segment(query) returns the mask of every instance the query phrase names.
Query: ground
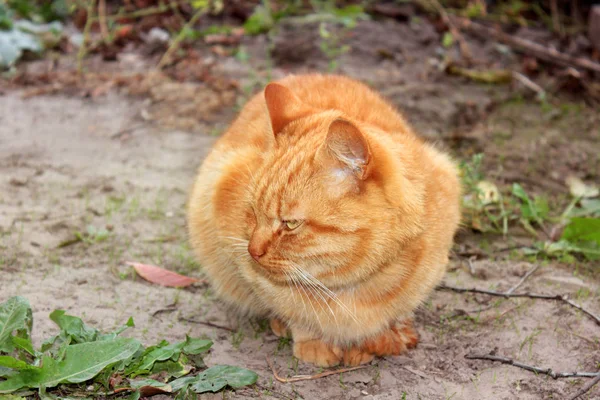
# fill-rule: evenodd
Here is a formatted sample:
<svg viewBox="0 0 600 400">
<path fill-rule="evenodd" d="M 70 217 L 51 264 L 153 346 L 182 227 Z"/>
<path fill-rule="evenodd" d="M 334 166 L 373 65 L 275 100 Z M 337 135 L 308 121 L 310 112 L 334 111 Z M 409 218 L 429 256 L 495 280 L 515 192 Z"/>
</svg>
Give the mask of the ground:
<svg viewBox="0 0 600 400">
<path fill-rule="evenodd" d="M 185 202 L 197 168 L 248 92 L 163 81 L 134 96 L 129 89 L 111 90 L 100 96 L 60 95 L 31 96 L 31 89 L 8 88 L 0 96 L 0 302 L 15 294 L 29 298 L 34 311 L 34 338 L 38 343 L 56 330 L 47 315 L 58 307 L 83 318 L 86 323 L 108 330 L 133 316 L 137 327 L 128 333 L 151 345 L 160 339 L 181 340 L 187 335 L 211 337 L 215 343 L 206 364 L 233 364 L 251 369 L 261 375 L 257 386 L 201 398 L 404 399 L 528 399 L 565 398 L 586 383 L 583 379 L 555 379 L 506 365 L 464 358 L 469 353 L 500 355 L 558 371 L 595 371 L 600 354 L 599 327 L 584 314 L 555 301 L 492 298 L 488 296 L 438 291 L 417 311 L 416 326 L 422 338 L 417 348 L 401 356 L 378 359 L 364 369 L 320 379 L 287 384 L 276 382 L 264 358 L 269 355 L 281 375 L 315 374 L 321 370 L 294 360 L 289 343 L 274 336 L 263 321 L 239 321 L 230 316 L 204 283 L 185 289 L 164 288 L 140 280 L 124 262 L 135 261 L 162 266 L 201 279 L 203 267 L 194 259 L 186 239 Z M 478 85 L 443 73 L 429 61 L 439 45 L 439 35 L 427 25 L 388 23 L 361 22 L 349 40 L 353 49 L 339 59 L 340 72 L 368 81 L 400 108 L 423 135 L 464 160 L 476 153 L 485 153 L 484 170 L 500 187 L 518 181 L 531 192 L 549 195 L 552 204 L 564 205 L 568 192 L 563 180 L 569 173 L 597 183 L 600 163 L 599 112 L 581 102 L 562 99 L 553 105 L 536 103 L 520 88 Z M 459 233 L 445 282 L 449 285 L 506 291 L 536 264 L 541 266 L 518 290 L 549 294 L 566 294 L 595 313 L 600 313 L 600 281 L 591 264 L 574 258 L 533 260 L 513 251 L 493 252 L 525 241 L 517 231 L 508 237 L 478 234 L 465 226 Z M 301 58 L 312 62 L 299 64 L 289 60 L 285 48 L 276 48 L 274 66 L 266 65 L 261 57 L 266 46 L 261 37 L 244 42 L 248 61 L 226 56 L 217 59 L 212 74 L 241 82 L 241 87 L 258 89 L 266 68 L 275 78 L 291 71 L 325 70 L 328 60 L 309 48 Z M 122 68 L 133 65 L 137 56 L 133 53 L 117 61 Z M 378 42 L 382 31 L 403 40 Z M 472 45 L 486 55 L 490 46 L 476 43 Z M 464 253 L 485 252 L 469 262 Z M 193 320 L 217 324 L 230 330 L 199 324 Z M 589 399 L 600 396 L 598 388 L 586 394 Z M 181 105 L 172 94 L 187 97 Z"/>
</svg>

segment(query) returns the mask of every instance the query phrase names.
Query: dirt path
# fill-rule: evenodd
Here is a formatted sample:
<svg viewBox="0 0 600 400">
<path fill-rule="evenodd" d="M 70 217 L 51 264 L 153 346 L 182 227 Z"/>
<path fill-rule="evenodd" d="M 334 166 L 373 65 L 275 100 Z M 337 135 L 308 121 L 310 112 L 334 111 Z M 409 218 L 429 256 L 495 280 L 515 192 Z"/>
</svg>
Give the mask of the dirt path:
<svg viewBox="0 0 600 400">
<path fill-rule="evenodd" d="M 377 360 L 365 369 L 312 381 L 284 384 L 276 383 L 264 359 L 269 354 L 282 375 L 312 374 L 320 371 L 293 359 L 289 344 L 271 335 L 264 322 L 232 320 L 203 284 L 183 291 L 154 286 L 138 279 L 124 263 L 130 260 L 163 266 L 193 276 L 202 277 L 202 267 L 194 260 L 186 241 L 184 204 L 196 169 L 216 137 L 211 136 L 226 125 L 234 113 L 227 112 L 195 127 L 197 107 L 205 106 L 204 115 L 234 108 L 231 93 L 208 105 L 211 94 L 190 106 L 191 99 L 199 99 L 197 86 L 178 87 L 168 83 L 163 93 L 156 89 L 150 102 L 111 92 L 91 100 L 78 97 L 42 96 L 23 99 L 17 90 L 0 95 L 0 302 L 16 294 L 28 297 L 34 310 L 36 343 L 55 332 L 47 314 L 59 307 L 83 318 L 85 322 L 107 330 L 133 316 L 137 327 L 129 333 L 152 345 L 159 339 L 182 340 L 186 334 L 209 337 L 216 342 L 206 364 L 233 364 L 253 369 L 260 375 L 259 386 L 202 398 L 327 399 L 527 399 L 564 398 L 578 389 L 586 380 L 556 380 L 508 366 L 463 358 L 468 353 L 491 353 L 559 371 L 595 371 L 600 357 L 600 328 L 584 315 L 553 301 L 491 298 L 487 296 L 438 292 L 416 314 L 421 341 L 417 349 L 401 356 Z M 509 91 L 445 78 L 431 61 L 439 47 L 439 35 L 428 25 L 366 22 L 358 25 L 351 52 L 340 58 L 341 72 L 363 79 L 382 90 L 428 138 L 452 147 L 457 155 L 467 158 L 473 153 L 485 152 L 485 173 L 501 185 L 519 181 L 533 193 L 549 193 L 558 204 L 565 199 L 564 177 L 571 172 L 592 181 L 598 179 L 600 119 L 598 112 L 572 103 L 548 111 L 531 101 L 509 100 Z M 536 273 L 527 280 L 521 290 L 551 294 L 564 294 L 600 314 L 600 280 L 592 265 L 566 259 L 563 263 L 544 260 Z M 446 283 L 456 286 L 506 290 L 534 266 L 521 255 L 505 253 L 494 260 L 467 261 L 456 256 L 452 261 Z M 265 78 L 264 43 L 260 38 L 244 42 L 251 61 L 244 64 L 232 57 L 221 58 L 212 72 L 260 87 L 256 76 Z M 299 58 L 308 62 L 291 65 L 285 38 L 276 42 L 274 78 L 293 71 L 324 70 L 329 61 L 309 47 Z M 512 236 L 507 239 L 472 234 L 464 230 L 456 241 L 477 249 L 494 245 L 509 246 L 520 240 Z M 207 321 L 232 328 L 234 332 L 190 322 L 184 319 Z M 181 110 L 169 102 L 174 93 L 186 93 Z M 492 54 L 491 45 L 471 44 L 476 51 Z M 164 128 L 184 119 L 191 129 Z M 150 110 L 159 120 L 152 123 L 142 117 Z M 589 399 L 600 397 L 600 387 L 587 394 Z"/>
<path fill-rule="evenodd" d="M 262 324 L 244 322 L 234 333 L 180 320 L 191 318 L 234 327 L 223 309 L 214 301 L 210 289 L 201 286 L 184 291 L 151 286 L 132 275 L 123 262 L 133 260 L 161 265 L 195 276 L 201 276 L 201 269 L 193 259 L 185 240 L 184 203 L 194 172 L 214 138 L 205 135 L 155 129 L 140 122 L 136 117 L 143 104 L 114 95 L 94 101 L 56 97 L 38 97 L 23 101 L 16 92 L 0 97 L 3 118 L 0 139 L 0 269 L 3 275 L 0 301 L 17 294 L 30 298 L 34 311 L 36 341 L 51 334 L 54 328 L 46 316 L 57 307 L 82 316 L 87 323 L 108 329 L 133 316 L 137 327 L 131 333 L 152 344 L 158 339 L 181 340 L 185 334 L 210 337 L 216 342 L 208 364 L 230 363 L 254 369 L 261 375 L 259 387 L 226 394 L 228 398 L 265 398 L 344 399 L 353 398 L 400 399 L 405 392 L 408 399 L 476 399 L 537 399 L 570 394 L 576 386 L 570 380 L 555 380 L 507 366 L 463 359 L 470 352 L 486 353 L 495 349 L 498 354 L 558 370 L 594 370 L 599 356 L 598 329 L 589 319 L 564 306 L 538 300 L 500 300 L 487 297 L 438 292 L 418 313 L 418 327 L 422 336 L 419 348 L 405 355 L 377 361 L 366 369 L 319 380 L 286 385 L 273 382 L 263 356 L 271 355 L 282 374 L 315 373 L 315 368 L 294 362 L 288 343 L 278 341 Z M 524 289 L 547 293 L 569 293 L 593 310 L 599 311 L 598 282 L 573 275 L 572 271 L 548 263 L 526 282 Z M 455 261 L 447 282 L 458 286 L 505 289 L 516 282 L 533 265 L 523 262 L 479 262 L 474 262 L 475 275 Z M 86 242 L 57 247 L 94 226 Z"/>
</svg>

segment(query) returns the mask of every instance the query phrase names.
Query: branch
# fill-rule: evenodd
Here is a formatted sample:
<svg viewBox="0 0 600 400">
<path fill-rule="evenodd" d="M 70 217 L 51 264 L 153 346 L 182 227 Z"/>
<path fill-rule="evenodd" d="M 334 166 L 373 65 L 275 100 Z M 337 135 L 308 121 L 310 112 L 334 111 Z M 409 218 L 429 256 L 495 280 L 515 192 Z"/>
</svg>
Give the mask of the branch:
<svg viewBox="0 0 600 400">
<path fill-rule="evenodd" d="M 481 24 L 462 18 L 450 17 L 458 22 L 463 29 L 471 32 L 485 38 L 489 38 L 490 36 L 503 43 L 519 50 L 529 52 L 536 57 L 546 61 L 560 65 L 576 67 L 591 70 L 596 72 L 600 72 L 600 64 L 585 58 L 571 56 L 552 48 L 547 48 L 537 43 L 507 34 L 497 29 L 490 28 Z"/>
<path fill-rule="evenodd" d="M 106 19 L 106 0 L 99 0 L 98 7 L 98 16 L 101 34 L 104 41 L 107 41 L 109 36 L 108 27 Z"/>
<path fill-rule="evenodd" d="M 510 294 L 512 293 L 518 288 L 538 269 L 540 265 L 538 263 L 537 265 L 529 270 L 518 283 L 505 292 L 506 294 Z"/>
<path fill-rule="evenodd" d="M 169 62 L 172 54 L 178 49 L 180 43 L 184 38 L 188 29 L 192 27 L 197 21 L 200 17 L 208 12 L 208 7 L 200 7 L 196 12 L 186 24 L 180 31 L 179 33 L 174 39 L 169 47 L 160 60 L 157 66 L 157 70 L 161 70 L 167 62 Z"/>
<path fill-rule="evenodd" d="M 229 327 L 216 324 L 213 323 L 208 321 L 203 321 L 182 317 L 178 319 L 189 322 L 203 325 L 219 329 L 226 330 L 230 332 L 237 332 L 234 329 Z"/>
<path fill-rule="evenodd" d="M 538 99 L 543 99 L 546 95 L 546 93 L 544 89 L 527 77 L 519 72 L 513 71 L 512 74 L 513 78 L 517 80 L 522 84 L 528 88 L 536 93 L 538 97 Z"/>
<path fill-rule="evenodd" d="M 448 27 L 450 31 L 453 36 L 458 41 L 459 47 L 461 53 L 468 63 L 470 63 L 473 61 L 473 57 L 469 47 L 456 25 L 450 18 L 448 14 L 444 8 L 438 0 L 428 0 L 431 4 L 436 10 L 444 22 Z"/>
<path fill-rule="evenodd" d="M 280 376 L 275 369 L 268 355 L 264 356 L 276 380 L 282 383 L 288 383 L 309 380 L 313 380 L 322 378 L 328 376 L 342 373 L 356 370 L 366 368 L 366 365 L 327 371 L 318 374 L 312 375 L 304 375 L 296 376 L 289 378 L 285 378 Z"/>
<path fill-rule="evenodd" d="M 77 72 L 80 78 L 83 73 L 83 60 L 86 54 L 87 50 L 87 44 L 89 41 L 90 32 L 92 25 L 92 18 L 95 7 L 95 0 L 90 0 L 86 12 L 86 22 L 83 31 L 83 38 L 77 53 L 76 63 L 77 67 Z"/>
<path fill-rule="evenodd" d="M 591 312 L 562 295 L 549 295 L 529 293 L 504 293 L 495 291 L 472 288 L 462 288 L 445 285 L 440 285 L 436 290 L 447 290 L 462 293 L 476 293 L 499 297 L 510 298 L 527 298 L 549 300 L 557 300 L 569 305 L 570 306 L 577 309 L 586 314 L 596 322 L 596 324 L 600 325 L 600 318 Z"/>
<path fill-rule="evenodd" d="M 586 393 L 594 386 L 599 382 L 600 382 L 600 374 L 597 374 L 597 375 L 594 379 L 590 381 L 571 397 L 570 396 L 569 400 L 574 400 Z"/>
<path fill-rule="evenodd" d="M 467 354 L 464 358 L 479 360 L 487 360 L 500 362 L 504 364 L 510 365 L 530 371 L 535 373 L 547 375 L 554 379 L 565 378 L 597 378 L 593 380 L 598 380 L 600 376 L 600 372 L 555 372 L 550 368 L 542 368 L 521 363 L 517 361 L 508 358 L 491 355 L 483 355 Z"/>
</svg>

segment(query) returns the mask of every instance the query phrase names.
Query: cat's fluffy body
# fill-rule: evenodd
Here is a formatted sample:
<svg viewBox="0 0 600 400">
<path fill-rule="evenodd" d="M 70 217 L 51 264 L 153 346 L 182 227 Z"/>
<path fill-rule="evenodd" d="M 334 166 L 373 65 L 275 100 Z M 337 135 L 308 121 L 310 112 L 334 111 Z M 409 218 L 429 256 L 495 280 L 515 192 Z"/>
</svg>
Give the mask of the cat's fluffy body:
<svg viewBox="0 0 600 400">
<path fill-rule="evenodd" d="M 417 342 L 410 324 L 413 312 L 426 298 L 443 277 L 450 247 L 460 219 L 459 203 L 460 186 L 456 167 L 448 157 L 416 136 L 398 112 L 367 86 L 342 76 L 301 75 L 288 77 L 266 88 L 250 100 L 227 131 L 219 140 L 201 166 L 188 204 L 188 221 L 191 243 L 217 295 L 226 302 L 245 314 L 270 317 L 275 332 L 283 335 L 288 328 L 294 340 L 294 354 L 301 359 L 325 366 L 339 363 L 356 364 L 369 361 L 375 355 L 397 354 Z"/>
</svg>

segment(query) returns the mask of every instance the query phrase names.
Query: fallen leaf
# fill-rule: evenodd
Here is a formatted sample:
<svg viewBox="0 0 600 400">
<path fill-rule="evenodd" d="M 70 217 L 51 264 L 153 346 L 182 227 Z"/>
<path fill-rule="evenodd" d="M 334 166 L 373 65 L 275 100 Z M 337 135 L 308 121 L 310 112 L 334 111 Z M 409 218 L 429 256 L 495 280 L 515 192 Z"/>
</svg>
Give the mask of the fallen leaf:
<svg viewBox="0 0 600 400">
<path fill-rule="evenodd" d="M 178 391 L 189 387 L 197 393 L 216 392 L 228 386 L 235 389 L 256 383 L 258 375 L 252 371 L 243 368 L 232 366 L 218 365 L 210 368 L 195 376 L 189 377 L 182 377 L 169 383 L 174 391 Z"/>
<path fill-rule="evenodd" d="M 596 186 L 587 185 L 580 179 L 574 176 L 570 176 L 566 178 L 566 182 L 569 188 L 570 192 L 573 197 L 590 198 L 596 197 L 600 194 L 600 190 Z"/>
<path fill-rule="evenodd" d="M 485 205 L 496 203 L 500 200 L 500 193 L 496 185 L 489 181 L 481 181 L 477 184 L 478 196 L 479 199 L 482 204 Z"/>
<path fill-rule="evenodd" d="M 149 282 L 169 287 L 185 287 L 201 280 L 198 279 L 184 276 L 179 274 L 156 266 L 132 262 L 127 262 L 126 264 L 134 267 L 135 271 L 143 278 Z"/>
</svg>

